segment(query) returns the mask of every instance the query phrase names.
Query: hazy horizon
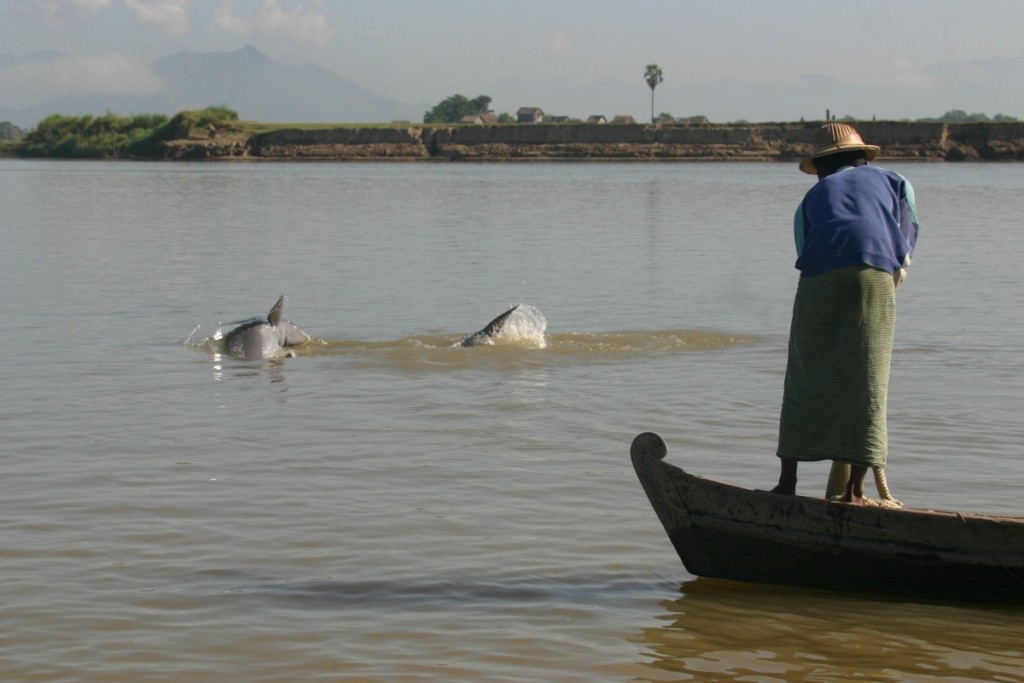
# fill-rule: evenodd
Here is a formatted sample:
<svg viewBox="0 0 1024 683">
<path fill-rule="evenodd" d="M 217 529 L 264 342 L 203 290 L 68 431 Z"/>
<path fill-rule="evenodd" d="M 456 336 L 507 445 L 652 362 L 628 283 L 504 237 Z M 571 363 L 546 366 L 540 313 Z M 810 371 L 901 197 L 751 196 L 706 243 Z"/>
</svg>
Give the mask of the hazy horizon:
<svg viewBox="0 0 1024 683">
<path fill-rule="evenodd" d="M 984 0 L 969 7 L 951 0 L 862 0 L 855 4 L 799 0 L 766 3 L 738 0 L 643 0 L 630 4 L 605 0 L 524 0 L 515 4 L 489 4 L 459 0 L 357 0 L 342 3 L 317 0 L 3 0 L 0 6 L 0 110 L 17 111 L 82 94 L 115 97 L 159 93 L 165 85 L 152 67 L 159 59 L 182 52 L 232 52 L 249 43 L 278 62 L 320 65 L 355 85 L 419 111 L 453 94 L 491 96 L 494 111 L 514 113 L 520 106 L 539 106 L 549 113 L 584 118 L 589 114 L 650 116 L 650 90 L 642 78 L 646 64 L 659 64 L 666 80 L 655 90 L 655 113 L 668 112 L 677 117 L 704 115 L 715 121 L 791 121 L 824 117 L 826 107 L 839 117 L 894 119 L 934 118 L 952 109 L 1024 118 L 1024 88 L 1017 79 L 1024 57 L 1017 28 L 1024 18 L 1024 4 L 1016 0 Z"/>
</svg>

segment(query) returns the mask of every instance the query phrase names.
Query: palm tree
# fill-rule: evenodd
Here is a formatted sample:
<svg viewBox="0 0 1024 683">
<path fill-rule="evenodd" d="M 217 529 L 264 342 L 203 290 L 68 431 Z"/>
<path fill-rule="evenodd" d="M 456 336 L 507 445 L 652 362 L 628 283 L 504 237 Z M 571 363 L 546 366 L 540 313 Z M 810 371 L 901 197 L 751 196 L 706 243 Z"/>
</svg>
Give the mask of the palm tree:
<svg viewBox="0 0 1024 683">
<path fill-rule="evenodd" d="M 654 91 L 657 85 L 663 81 L 663 76 L 661 68 L 656 64 L 650 64 L 646 66 L 644 77 L 652 92 L 651 97 L 651 121 L 654 122 Z"/>
</svg>

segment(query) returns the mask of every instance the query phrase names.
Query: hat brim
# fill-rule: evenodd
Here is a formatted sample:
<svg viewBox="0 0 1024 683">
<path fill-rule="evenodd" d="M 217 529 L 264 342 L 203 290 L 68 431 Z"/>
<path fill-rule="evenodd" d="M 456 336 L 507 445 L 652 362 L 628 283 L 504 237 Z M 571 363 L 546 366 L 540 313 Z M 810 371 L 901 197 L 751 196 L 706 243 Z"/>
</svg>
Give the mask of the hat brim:
<svg viewBox="0 0 1024 683">
<path fill-rule="evenodd" d="M 876 158 L 880 150 L 878 146 L 859 143 L 848 144 L 839 143 L 818 151 L 800 162 L 799 167 L 802 172 L 813 175 L 818 174 L 813 162 L 818 159 L 834 154 L 851 151 L 864 150 L 866 161 L 871 161 Z"/>
</svg>

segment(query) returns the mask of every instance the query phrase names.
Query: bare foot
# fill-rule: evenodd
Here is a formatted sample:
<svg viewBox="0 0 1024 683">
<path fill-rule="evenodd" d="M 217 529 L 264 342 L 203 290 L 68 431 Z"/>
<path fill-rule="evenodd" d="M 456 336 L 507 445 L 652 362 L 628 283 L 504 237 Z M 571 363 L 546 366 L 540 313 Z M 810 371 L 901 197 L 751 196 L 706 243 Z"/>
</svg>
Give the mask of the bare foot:
<svg viewBox="0 0 1024 683">
<path fill-rule="evenodd" d="M 859 495 L 855 495 L 848 489 L 841 500 L 843 502 L 855 505 L 863 505 L 864 501 L 863 496 Z"/>
<path fill-rule="evenodd" d="M 863 482 L 867 467 L 856 465 L 851 465 L 850 475 L 842 501 L 850 504 L 859 505 L 863 505 L 864 501 Z"/>
<path fill-rule="evenodd" d="M 771 493 L 790 496 L 795 495 L 797 480 L 797 474 L 798 460 L 780 457 L 780 475 L 778 483 L 771 491 Z"/>
</svg>

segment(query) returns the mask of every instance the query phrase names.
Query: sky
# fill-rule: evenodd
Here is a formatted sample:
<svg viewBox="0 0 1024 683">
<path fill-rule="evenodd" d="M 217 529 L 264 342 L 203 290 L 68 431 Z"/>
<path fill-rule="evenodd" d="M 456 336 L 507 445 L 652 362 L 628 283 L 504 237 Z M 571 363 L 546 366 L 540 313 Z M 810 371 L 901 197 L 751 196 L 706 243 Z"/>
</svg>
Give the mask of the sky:
<svg viewBox="0 0 1024 683">
<path fill-rule="evenodd" d="M 407 102 L 435 103 L 454 93 L 495 96 L 496 110 L 515 110 L 518 103 L 501 101 L 489 90 L 504 82 L 591 84 L 609 79 L 642 85 L 645 65 L 659 64 L 667 85 L 691 85 L 727 79 L 762 85 L 791 84 L 808 75 L 825 75 L 856 86 L 896 86 L 912 91 L 934 87 L 926 70 L 931 65 L 1024 55 L 1024 2 L 1018 0 L 725 0 L 199 0 L 0 0 L 0 56 L 22 56 L 52 50 L 63 56 L 43 63 L 0 62 L 0 106 L 27 107 L 51 95 L 84 90 L 145 93 L 160 87 L 150 67 L 155 60 L 182 51 L 202 52 L 231 51 L 250 43 L 276 60 L 317 63 L 383 96 Z M 757 102 L 751 102 L 750 118 L 757 120 Z"/>
</svg>

